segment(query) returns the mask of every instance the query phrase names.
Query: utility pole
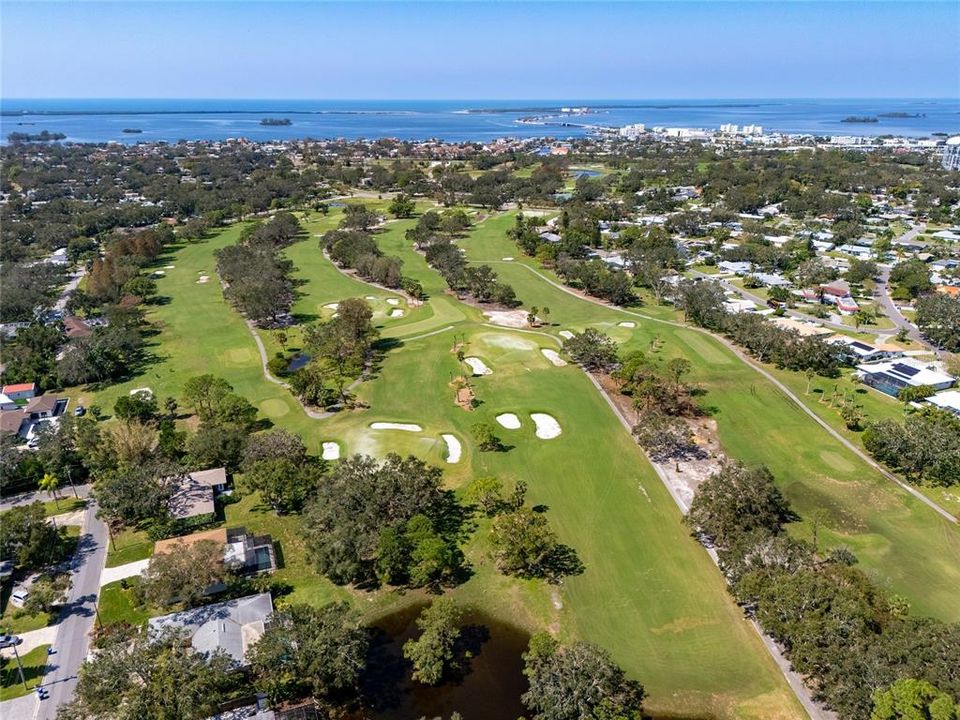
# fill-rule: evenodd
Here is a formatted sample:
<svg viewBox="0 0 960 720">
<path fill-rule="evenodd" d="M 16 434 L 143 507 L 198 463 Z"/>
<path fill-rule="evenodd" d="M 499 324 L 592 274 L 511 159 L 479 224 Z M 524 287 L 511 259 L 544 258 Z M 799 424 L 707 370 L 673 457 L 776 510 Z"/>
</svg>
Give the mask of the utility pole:
<svg viewBox="0 0 960 720">
<path fill-rule="evenodd" d="M 25 691 L 29 691 L 29 688 L 27 686 L 21 661 L 17 648 L 16 644 L 12 645 L 14 652 L 15 656 L 18 667 L 20 679 Z"/>
<path fill-rule="evenodd" d="M 68 482 L 69 482 L 74 493 L 76 499 L 80 499 L 75 485 L 72 480 L 71 471 L 69 467 L 67 471 L 68 478 Z"/>
</svg>

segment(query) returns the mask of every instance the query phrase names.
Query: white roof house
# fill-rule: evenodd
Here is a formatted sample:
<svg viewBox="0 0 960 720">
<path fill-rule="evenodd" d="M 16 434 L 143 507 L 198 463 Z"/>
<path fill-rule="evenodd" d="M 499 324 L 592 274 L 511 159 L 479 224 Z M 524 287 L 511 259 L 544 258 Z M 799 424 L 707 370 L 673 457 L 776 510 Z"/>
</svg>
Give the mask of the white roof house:
<svg viewBox="0 0 960 720">
<path fill-rule="evenodd" d="M 927 398 L 927 402 L 941 409 L 955 414 L 960 415 L 960 390 L 950 390 L 941 392 Z"/>
<path fill-rule="evenodd" d="M 245 665 L 248 652 L 264 633 L 266 621 L 274 610 L 270 593 L 261 593 L 150 619 L 149 628 L 152 633 L 158 633 L 168 628 L 179 628 L 191 637 L 191 644 L 196 652 L 211 654 L 219 650 L 226 652 L 239 667 Z"/>
<path fill-rule="evenodd" d="M 937 369 L 911 358 L 901 358 L 885 362 L 862 364 L 857 367 L 857 375 L 864 383 L 889 395 L 896 396 L 902 388 L 910 386 L 915 387 L 928 386 L 938 390 L 946 390 L 954 385 L 956 378 Z"/>
</svg>

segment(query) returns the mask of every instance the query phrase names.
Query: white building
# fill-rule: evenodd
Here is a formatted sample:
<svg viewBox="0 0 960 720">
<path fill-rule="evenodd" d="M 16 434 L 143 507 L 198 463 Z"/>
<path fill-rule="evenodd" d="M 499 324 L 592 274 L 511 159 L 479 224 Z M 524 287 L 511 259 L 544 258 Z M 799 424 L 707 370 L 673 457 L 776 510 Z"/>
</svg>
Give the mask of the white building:
<svg viewBox="0 0 960 720">
<path fill-rule="evenodd" d="M 942 153 L 941 160 L 942 167 L 947 170 L 960 171 L 960 134 L 947 139 Z"/>
<path fill-rule="evenodd" d="M 619 129 L 619 136 L 629 138 L 636 138 L 645 133 L 646 131 L 645 124 L 639 123 L 627 125 Z"/>
</svg>

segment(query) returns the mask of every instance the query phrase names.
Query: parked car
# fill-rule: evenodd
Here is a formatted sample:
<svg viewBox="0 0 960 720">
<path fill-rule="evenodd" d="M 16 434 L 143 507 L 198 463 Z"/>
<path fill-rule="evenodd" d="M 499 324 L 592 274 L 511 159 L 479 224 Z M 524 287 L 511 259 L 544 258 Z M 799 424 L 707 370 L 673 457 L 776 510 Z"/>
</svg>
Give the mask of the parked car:
<svg viewBox="0 0 960 720">
<path fill-rule="evenodd" d="M 10 597 L 11 602 L 18 607 L 23 607 L 29 596 L 29 591 L 25 589 L 20 588 L 14 590 Z"/>
<path fill-rule="evenodd" d="M 21 644 L 23 641 L 22 637 L 14 635 L 4 634 L 0 634 L 0 648 L 3 648 Z"/>
<path fill-rule="evenodd" d="M 86 411 L 85 407 L 79 404 L 74 410 L 74 416 L 79 417 L 85 415 Z"/>
</svg>

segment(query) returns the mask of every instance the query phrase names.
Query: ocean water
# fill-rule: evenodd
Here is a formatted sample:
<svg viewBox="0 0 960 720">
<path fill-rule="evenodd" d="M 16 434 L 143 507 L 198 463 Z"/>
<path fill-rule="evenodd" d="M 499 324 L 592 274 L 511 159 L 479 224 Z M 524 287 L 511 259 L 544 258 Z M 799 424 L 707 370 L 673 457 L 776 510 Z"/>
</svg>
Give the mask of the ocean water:
<svg viewBox="0 0 960 720">
<path fill-rule="evenodd" d="M 302 138 L 394 138 L 413 140 L 436 138 L 449 141 L 487 141 L 500 137 L 578 137 L 587 134 L 591 127 L 645 123 L 648 127 L 661 126 L 718 129 L 721 123 L 762 125 L 765 131 L 827 135 L 896 135 L 922 137 L 937 133 L 960 134 L 960 99 L 750 100 L 565 100 L 506 101 L 488 100 L 440 101 L 182 100 L 166 99 L 0 99 L 0 136 L 5 143 L 11 131 L 64 133 L 71 142 L 215 140 L 241 137 L 260 141 Z M 265 117 L 291 119 L 290 126 L 264 126 L 259 123 Z M 842 123 L 849 116 L 879 117 L 876 123 Z M 589 107 L 587 114 L 562 115 L 560 107 Z M 541 119 L 536 125 L 518 121 L 532 116 Z M 885 113 L 903 113 L 911 117 L 880 117 Z M 123 133 L 124 128 L 139 128 L 139 134 Z"/>
</svg>

